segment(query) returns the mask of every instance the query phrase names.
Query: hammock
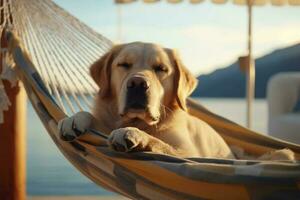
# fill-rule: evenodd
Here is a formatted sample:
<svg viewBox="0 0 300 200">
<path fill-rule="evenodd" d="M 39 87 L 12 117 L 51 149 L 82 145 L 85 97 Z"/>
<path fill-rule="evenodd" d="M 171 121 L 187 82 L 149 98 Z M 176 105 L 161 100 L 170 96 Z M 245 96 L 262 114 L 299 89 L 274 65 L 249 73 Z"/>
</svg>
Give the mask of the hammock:
<svg viewBox="0 0 300 200">
<path fill-rule="evenodd" d="M 54 142 L 67 159 L 83 174 L 102 187 L 133 199 L 234 199 L 299 198 L 300 172 L 300 162 L 235 160 L 206 158 L 198 158 L 186 159 L 146 152 L 132 153 L 121 153 L 110 150 L 101 134 L 95 131 L 88 133 L 77 141 L 69 142 L 60 140 L 57 125 L 59 120 L 80 110 L 90 110 L 91 102 L 97 88 L 88 74 L 88 66 L 112 46 L 112 42 L 95 32 L 49 0 L 39 0 L 33 1 L 17 0 L 9 1 L 3 1 L 2 11 L 5 23 L 1 25 L 1 31 L 8 42 L 8 50 L 16 65 L 18 75 L 24 84 L 29 99 Z M 210 124 L 226 141 L 230 145 L 235 145 L 241 147 L 247 152 L 254 155 L 260 155 L 276 149 L 289 148 L 295 152 L 298 160 L 300 156 L 300 146 L 256 133 L 217 115 L 209 111 L 199 104 L 190 99 L 188 101 L 189 112 Z M 4 26 L 13 26 L 11 31 L 3 32 Z M 99 142 L 97 146 L 89 143 L 90 138 Z"/>
</svg>

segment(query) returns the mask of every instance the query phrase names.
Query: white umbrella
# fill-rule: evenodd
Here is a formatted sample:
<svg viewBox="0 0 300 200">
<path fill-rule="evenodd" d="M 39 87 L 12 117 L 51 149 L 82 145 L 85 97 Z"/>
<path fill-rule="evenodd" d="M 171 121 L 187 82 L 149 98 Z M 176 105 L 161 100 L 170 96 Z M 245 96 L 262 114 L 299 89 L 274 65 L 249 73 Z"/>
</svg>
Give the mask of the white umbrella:
<svg viewBox="0 0 300 200">
<path fill-rule="evenodd" d="M 253 5 L 257 6 L 261 6 L 269 4 L 276 6 L 292 5 L 293 6 L 300 6 L 300 0 L 232 0 L 233 3 L 237 5 L 246 5 L 248 9 L 247 8 L 248 14 L 248 35 L 247 41 L 248 51 L 247 56 L 239 58 L 239 62 L 242 69 L 246 72 L 247 76 L 247 117 L 246 115 L 247 121 L 247 127 L 251 129 L 252 107 L 252 103 L 254 98 L 255 86 L 255 63 L 252 58 L 252 9 Z M 114 0 L 118 4 L 137 2 L 137 0 Z M 210 0 L 216 4 L 224 4 L 228 2 L 228 0 Z M 204 2 L 204 0 L 186 0 L 193 4 L 196 4 Z M 143 0 L 143 2 L 148 3 L 153 3 L 158 2 L 163 0 Z M 185 0 L 166 0 L 167 2 L 172 3 L 179 3 Z"/>
</svg>

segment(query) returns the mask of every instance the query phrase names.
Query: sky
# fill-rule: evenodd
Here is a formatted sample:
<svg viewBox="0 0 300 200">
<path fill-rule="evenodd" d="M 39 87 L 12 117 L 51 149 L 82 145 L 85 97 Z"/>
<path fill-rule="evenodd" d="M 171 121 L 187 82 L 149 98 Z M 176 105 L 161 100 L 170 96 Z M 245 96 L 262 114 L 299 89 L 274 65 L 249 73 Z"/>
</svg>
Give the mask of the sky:
<svg viewBox="0 0 300 200">
<path fill-rule="evenodd" d="M 162 2 L 151 4 L 145 4 L 140 1 L 133 3 L 124 5 L 116 5 L 113 0 L 53 0 L 59 5 L 101 34 L 116 43 L 124 43 L 136 41 L 151 42 L 160 44 L 166 47 L 173 48 L 179 51 L 182 59 L 186 66 L 196 75 L 207 73 L 219 68 L 224 67 L 236 61 L 239 56 L 246 55 L 247 51 L 247 10 L 245 6 L 234 5 L 230 1 L 226 4 L 218 5 L 208 1 L 198 4 L 191 4 L 186 1 L 184 3 L 172 4 L 168 3 L 164 0 Z M 276 49 L 286 47 L 300 42 L 300 6 L 290 6 L 286 5 L 281 7 L 266 5 L 261 7 L 254 7 L 253 16 L 253 49 L 255 57 L 259 57 Z"/>
</svg>

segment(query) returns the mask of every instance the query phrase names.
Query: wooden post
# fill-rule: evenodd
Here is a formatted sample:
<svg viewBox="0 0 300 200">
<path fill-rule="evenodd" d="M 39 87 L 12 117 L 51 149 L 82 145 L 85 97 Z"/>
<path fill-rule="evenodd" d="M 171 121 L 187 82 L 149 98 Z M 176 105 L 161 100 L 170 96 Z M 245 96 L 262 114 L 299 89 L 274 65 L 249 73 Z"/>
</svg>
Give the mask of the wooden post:
<svg viewBox="0 0 300 200">
<path fill-rule="evenodd" d="M 122 30 L 123 32 L 122 27 L 122 10 L 121 5 L 117 5 L 117 42 L 120 43 L 122 42 Z"/>
<path fill-rule="evenodd" d="M 248 20 L 248 54 L 247 73 L 247 82 L 246 86 L 247 94 L 247 115 L 246 113 L 247 127 L 250 128 L 251 128 L 252 124 L 252 106 L 255 95 L 255 62 L 253 61 L 252 54 L 252 12 L 253 0 L 247 0 Z"/>
<path fill-rule="evenodd" d="M 26 200 L 26 150 L 25 152 L 26 140 L 25 134 L 26 128 L 25 129 L 26 122 L 26 95 L 23 87 L 21 82 L 17 82 L 17 86 L 13 87 L 11 85 L 8 81 L 4 81 L 5 90 L 12 104 L 9 108 L 9 110 L 4 112 L 4 123 L 0 125 L 0 200 Z M 1 39 L 1 47 L 5 47 L 7 41 L 3 41 L 3 36 Z M 0 60 L 0 73 L 2 70 L 2 54 Z"/>
</svg>

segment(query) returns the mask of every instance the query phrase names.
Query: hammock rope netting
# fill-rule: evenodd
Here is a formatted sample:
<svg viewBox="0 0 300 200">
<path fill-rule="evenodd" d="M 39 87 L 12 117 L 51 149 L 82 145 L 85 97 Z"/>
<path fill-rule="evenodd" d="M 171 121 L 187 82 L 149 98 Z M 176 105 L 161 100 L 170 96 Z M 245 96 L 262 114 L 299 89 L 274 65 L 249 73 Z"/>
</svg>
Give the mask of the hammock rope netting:
<svg viewBox="0 0 300 200">
<path fill-rule="evenodd" d="M 300 162 L 234 160 L 203 158 L 186 159 L 146 152 L 132 153 L 119 153 L 109 149 L 106 144 L 105 140 L 93 133 L 88 133 L 80 139 L 73 142 L 65 142 L 60 139 L 57 127 L 58 120 L 82 110 L 90 111 L 93 98 L 97 91 L 97 87 L 90 77 L 88 71 L 89 66 L 102 55 L 112 47 L 112 42 L 85 25 L 50 0 L 37 0 L 33 1 L 19 0 L 1 0 L 1 32 L 4 39 L 8 41 L 8 52 L 15 62 L 18 75 L 24 84 L 26 91 L 31 102 L 52 139 L 67 159 L 82 173 L 100 186 L 130 198 L 139 199 L 240 199 L 285 198 L 299 198 L 300 174 Z M 196 102 L 189 100 L 188 104 L 190 113 L 200 118 L 208 123 L 231 145 L 239 146 L 252 155 L 260 155 L 276 149 L 289 148 L 295 152 L 297 158 L 300 159 L 300 146 L 262 135 L 242 127 L 209 111 Z M 98 141 L 99 145 L 92 145 L 88 142 L 92 139 Z"/>
</svg>

